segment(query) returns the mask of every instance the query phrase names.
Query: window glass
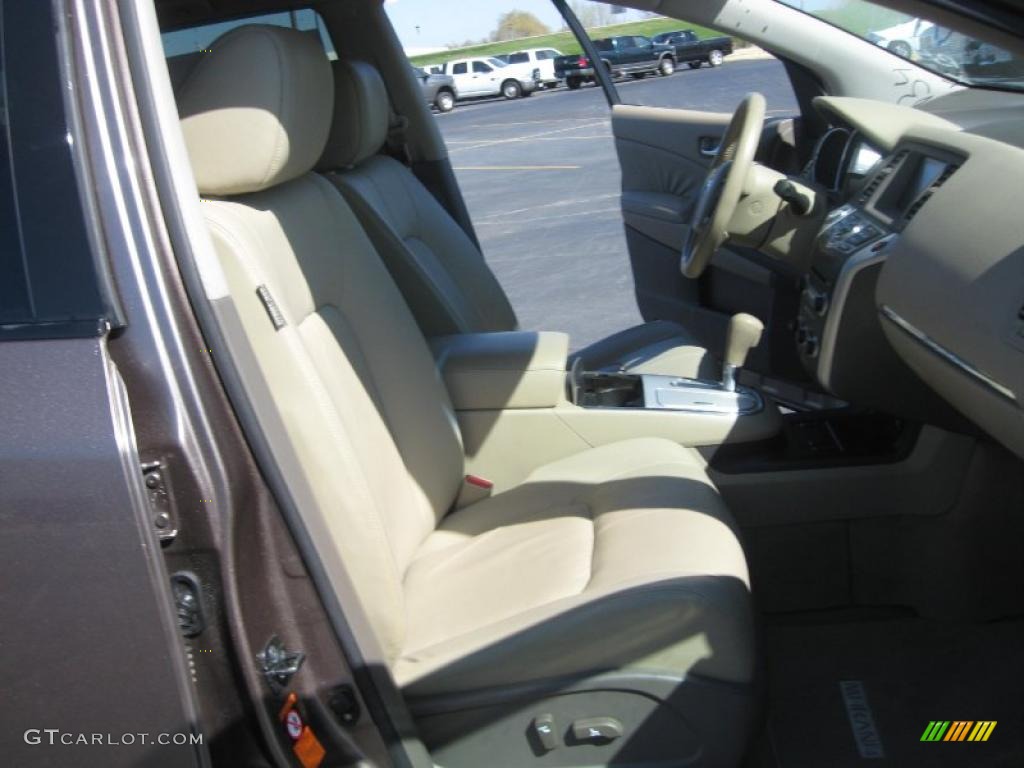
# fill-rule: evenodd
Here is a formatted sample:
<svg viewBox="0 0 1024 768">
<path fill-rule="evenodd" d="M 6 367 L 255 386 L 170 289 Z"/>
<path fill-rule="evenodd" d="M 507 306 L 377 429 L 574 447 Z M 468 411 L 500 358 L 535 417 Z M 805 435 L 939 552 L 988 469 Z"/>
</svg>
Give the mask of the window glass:
<svg viewBox="0 0 1024 768">
<path fill-rule="evenodd" d="M 22 261 L 22 252 L 18 234 L 18 224 L 8 141 L 9 127 L 7 116 L 5 73 L 3 63 L 3 49 L 0 47 L 0 143 L 0 323 L 29 316 L 31 308 L 25 271 Z M 4 44 L 0 34 L 0 46 Z M 0 31 L 2 31 L 2 20 L 0 20 Z"/>
<path fill-rule="evenodd" d="M 6 3 L 0 4 L 0 339 L 96 336 L 101 318 L 118 323 L 100 254 L 93 254 L 75 167 L 76 155 L 83 146 L 65 110 L 65 77 L 61 70 L 54 6 L 49 3 Z"/>
<path fill-rule="evenodd" d="M 489 73 L 493 71 L 493 69 L 485 63 L 477 61 L 473 61 L 473 71 L 476 73 Z"/>
<path fill-rule="evenodd" d="M 529 62 L 529 54 L 524 52 L 514 53 L 508 56 L 508 62 L 512 64 L 521 63 L 525 63 Z"/>
<path fill-rule="evenodd" d="M 452 69 L 452 74 L 457 75 L 466 74 L 468 70 L 466 62 L 459 62 L 454 65 Z"/>
<path fill-rule="evenodd" d="M 806 2 L 802 0 L 779 0 L 870 42 L 894 55 L 910 60 L 931 71 L 962 83 L 1011 90 L 1024 90 L 1024 58 L 993 45 L 970 37 L 927 20 L 861 0 L 838 0 Z"/>
<path fill-rule="evenodd" d="M 319 15 L 311 9 L 290 11 L 260 15 L 166 32 L 161 35 L 165 54 L 169 58 L 204 51 L 218 38 L 228 31 L 239 26 L 250 24 L 262 24 L 292 28 L 304 31 L 317 31 L 325 50 L 332 59 L 337 57 L 325 27 Z"/>
</svg>

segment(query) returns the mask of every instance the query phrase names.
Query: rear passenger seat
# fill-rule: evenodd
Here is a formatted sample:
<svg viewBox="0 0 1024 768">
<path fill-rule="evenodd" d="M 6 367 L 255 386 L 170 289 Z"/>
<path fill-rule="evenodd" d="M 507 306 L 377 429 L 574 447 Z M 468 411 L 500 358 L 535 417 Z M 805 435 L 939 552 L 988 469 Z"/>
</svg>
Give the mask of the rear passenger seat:
<svg viewBox="0 0 1024 768">
<path fill-rule="evenodd" d="M 463 479 L 463 449 L 452 409 L 428 347 L 408 308 L 350 209 L 330 182 L 312 172 L 329 134 L 334 90 L 329 63 L 314 37 L 276 27 L 246 25 L 224 35 L 181 84 L 178 100 L 182 127 L 212 240 L 288 444 L 315 499 L 302 513 L 328 574 L 350 578 L 437 763 L 473 765 L 482 743 L 489 746 L 488 765 L 607 764 L 617 753 L 675 764 L 699 757 L 698 764 L 725 765 L 738 761 L 751 719 L 754 660 L 753 622 L 746 564 L 732 519 L 693 451 L 661 439 L 637 439 L 593 449 L 541 468 L 518 487 L 449 514 Z M 544 754 L 523 735 L 534 715 L 553 712 L 563 730 L 579 718 L 608 716 L 623 724 L 623 738 Z"/>
</svg>

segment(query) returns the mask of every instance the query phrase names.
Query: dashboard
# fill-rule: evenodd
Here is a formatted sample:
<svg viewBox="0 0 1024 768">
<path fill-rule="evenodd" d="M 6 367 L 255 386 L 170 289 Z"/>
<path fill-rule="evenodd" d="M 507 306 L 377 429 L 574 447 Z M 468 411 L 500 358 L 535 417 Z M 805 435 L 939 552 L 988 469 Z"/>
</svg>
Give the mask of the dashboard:
<svg viewBox="0 0 1024 768">
<path fill-rule="evenodd" d="M 1024 217 L 1019 214 L 1024 175 L 1024 148 L 975 133 L 934 113 L 859 99 L 820 97 L 815 104 L 834 126 L 819 140 L 803 177 L 827 193 L 831 207 L 815 240 L 795 326 L 795 339 L 803 365 L 829 390 L 846 400 L 924 421 L 947 422 L 944 411 L 966 418 L 1024 457 Z"/>
</svg>

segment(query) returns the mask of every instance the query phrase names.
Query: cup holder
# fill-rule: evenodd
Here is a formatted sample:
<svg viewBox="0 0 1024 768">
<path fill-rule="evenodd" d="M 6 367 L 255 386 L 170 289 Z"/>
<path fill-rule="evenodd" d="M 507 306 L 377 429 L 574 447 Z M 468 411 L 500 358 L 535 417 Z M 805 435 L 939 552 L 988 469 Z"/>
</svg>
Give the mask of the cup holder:
<svg viewBox="0 0 1024 768">
<path fill-rule="evenodd" d="M 619 408 L 623 407 L 644 408 L 644 394 L 642 378 L 638 375 L 609 373 L 587 372 L 579 376 L 573 386 L 573 400 L 578 406 L 591 407 Z"/>
</svg>

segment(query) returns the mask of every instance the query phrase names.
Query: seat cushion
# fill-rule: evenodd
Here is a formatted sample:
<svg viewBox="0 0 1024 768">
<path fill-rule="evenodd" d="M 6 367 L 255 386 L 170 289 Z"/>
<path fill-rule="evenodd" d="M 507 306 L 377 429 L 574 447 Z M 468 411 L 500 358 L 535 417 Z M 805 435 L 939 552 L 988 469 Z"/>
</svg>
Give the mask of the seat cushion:
<svg viewBox="0 0 1024 768">
<path fill-rule="evenodd" d="M 747 568 L 734 524 L 694 452 L 666 440 L 643 438 L 602 446 L 540 468 L 519 487 L 450 514 L 420 548 L 404 578 L 408 623 L 407 644 L 395 667 L 396 678 L 409 695 L 419 696 L 628 669 L 684 676 L 691 673 L 742 684 L 750 680 L 753 667 L 752 619 Z"/>
<path fill-rule="evenodd" d="M 712 380 L 718 380 L 721 375 L 720 361 L 716 360 L 689 331 L 679 324 L 668 321 L 653 321 L 632 327 L 612 335 L 578 351 L 570 361 L 581 358 L 584 370 L 660 374 Z"/>
</svg>

